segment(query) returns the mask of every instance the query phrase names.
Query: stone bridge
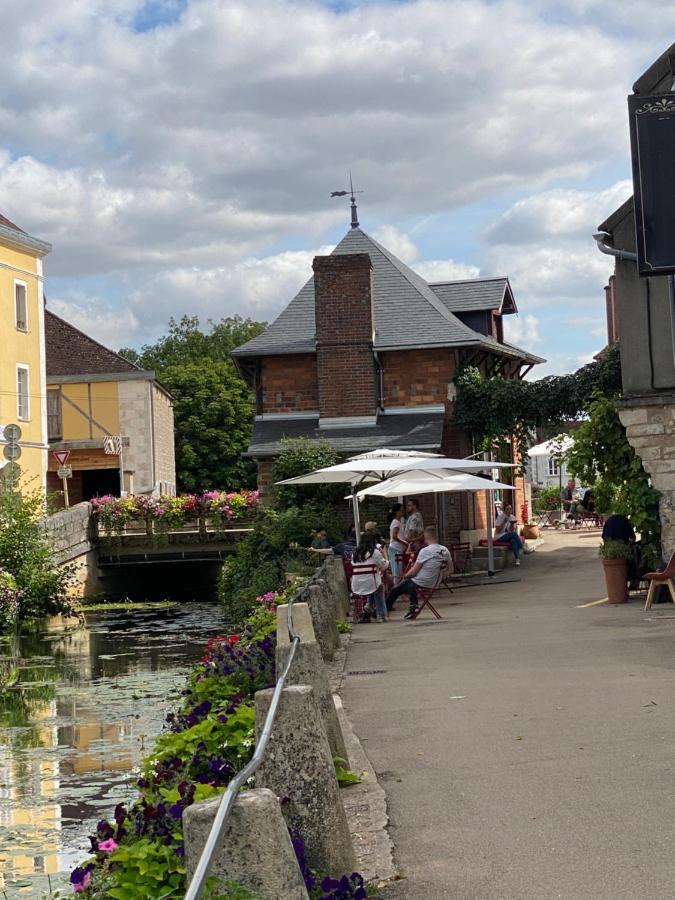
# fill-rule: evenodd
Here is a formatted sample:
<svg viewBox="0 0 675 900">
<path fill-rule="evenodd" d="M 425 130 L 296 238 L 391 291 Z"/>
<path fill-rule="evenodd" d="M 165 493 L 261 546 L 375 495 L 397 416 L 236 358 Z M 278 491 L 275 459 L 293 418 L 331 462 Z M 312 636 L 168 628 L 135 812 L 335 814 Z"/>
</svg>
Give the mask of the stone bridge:
<svg viewBox="0 0 675 900">
<path fill-rule="evenodd" d="M 43 522 L 58 565 L 72 565 L 75 575 L 74 595 L 81 598 L 182 599 L 212 599 L 225 557 L 234 552 L 237 544 L 251 529 L 246 527 L 219 529 L 202 522 L 161 533 L 153 533 L 152 528 L 131 528 L 118 535 L 100 534 L 91 504 L 84 502 L 45 518 Z"/>
</svg>

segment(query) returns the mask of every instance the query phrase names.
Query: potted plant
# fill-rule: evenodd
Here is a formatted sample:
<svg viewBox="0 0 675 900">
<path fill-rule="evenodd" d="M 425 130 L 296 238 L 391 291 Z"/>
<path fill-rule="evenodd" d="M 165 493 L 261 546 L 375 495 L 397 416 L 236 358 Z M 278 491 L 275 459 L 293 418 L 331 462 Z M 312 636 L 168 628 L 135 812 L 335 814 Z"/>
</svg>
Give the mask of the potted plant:
<svg viewBox="0 0 675 900">
<path fill-rule="evenodd" d="M 627 572 L 628 561 L 632 556 L 633 552 L 631 546 L 623 541 L 610 539 L 603 542 L 599 549 L 599 554 L 602 559 L 609 603 L 626 603 L 628 599 Z"/>
<path fill-rule="evenodd" d="M 523 524 L 521 532 L 522 537 L 527 540 L 535 540 L 539 538 L 540 534 L 538 525 L 529 522 L 529 506 L 526 501 L 521 508 L 521 520 Z"/>
</svg>

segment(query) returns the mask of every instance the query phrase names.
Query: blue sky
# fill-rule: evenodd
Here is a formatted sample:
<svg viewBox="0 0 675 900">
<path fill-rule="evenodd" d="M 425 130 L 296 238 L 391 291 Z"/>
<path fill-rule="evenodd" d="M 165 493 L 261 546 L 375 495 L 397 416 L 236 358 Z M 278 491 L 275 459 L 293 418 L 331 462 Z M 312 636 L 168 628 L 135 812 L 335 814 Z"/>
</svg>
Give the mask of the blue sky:
<svg viewBox="0 0 675 900">
<path fill-rule="evenodd" d="M 0 51 L 0 211 L 55 247 L 46 261 L 46 290 L 51 308 L 112 347 L 141 344 L 163 333 L 170 315 L 274 317 L 309 276 L 313 255 L 330 250 L 349 227 L 348 201 L 328 198 L 354 172 L 362 226 L 430 280 L 507 274 L 521 313 L 510 319 L 509 339 L 550 360 L 540 373 L 574 370 L 604 344 L 604 292 L 611 262 L 598 254 L 589 235 L 630 192 L 625 98 L 636 76 L 675 38 L 675 7 L 646 0 L 617 0 L 609 6 L 596 0 L 409 0 L 402 2 L 324 0 L 74 0 L 56 18 L 47 0 L 30 0 L 3 16 Z"/>
</svg>

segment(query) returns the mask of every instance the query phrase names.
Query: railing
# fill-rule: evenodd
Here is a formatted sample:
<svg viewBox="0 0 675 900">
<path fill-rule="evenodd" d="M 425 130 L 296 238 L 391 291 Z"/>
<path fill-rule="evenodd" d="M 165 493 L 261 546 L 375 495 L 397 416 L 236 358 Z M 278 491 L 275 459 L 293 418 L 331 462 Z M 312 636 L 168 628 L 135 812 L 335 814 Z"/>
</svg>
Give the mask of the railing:
<svg viewBox="0 0 675 900">
<path fill-rule="evenodd" d="M 118 531 L 114 531 L 113 537 L 137 536 L 141 535 L 151 537 L 172 534 L 198 534 L 204 536 L 208 534 L 222 534 L 247 533 L 253 529 L 253 517 L 243 517 L 228 523 L 206 517 L 199 517 L 192 520 L 188 520 L 176 525 L 165 526 L 151 515 L 141 519 L 133 519 L 128 522 Z M 98 517 L 94 513 L 93 518 L 95 533 L 99 538 L 106 538 L 110 536 L 101 525 Z"/>
<path fill-rule="evenodd" d="M 295 631 L 293 620 L 293 602 L 304 595 L 308 588 L 308 583 L 295 595 L 289 599 L 287 624 L 290 641 L 289 654 L 283 670 L 277 680 L 269 710 L 252 758 L 249 762 L 230 782 L 220 801 L 212 826 L 194 873 L 185 895 L 185 900 L 197 900 L 201 895 L 213 861 L 213 857 L 220 848 L 224 828 L 240 789 L 259 767 L 269 742 L 283 688 L 293 662 L 296 650 L 301 638 Z"/>
</svg>

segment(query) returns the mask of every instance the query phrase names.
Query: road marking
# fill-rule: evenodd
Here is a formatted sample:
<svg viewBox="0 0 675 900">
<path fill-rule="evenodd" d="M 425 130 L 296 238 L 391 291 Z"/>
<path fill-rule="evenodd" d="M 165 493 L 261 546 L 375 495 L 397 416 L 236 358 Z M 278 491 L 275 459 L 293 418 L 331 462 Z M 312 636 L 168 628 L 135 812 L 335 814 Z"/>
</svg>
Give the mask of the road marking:
<svg viewBox="0 0 675 900">
<path fill-rule="evenodd" d="M 586 608 L 608 603 L 608 598 L 604 598 L 602 599 L 583 604 L 577 606 L 576 608 Z"/>
</svg>

